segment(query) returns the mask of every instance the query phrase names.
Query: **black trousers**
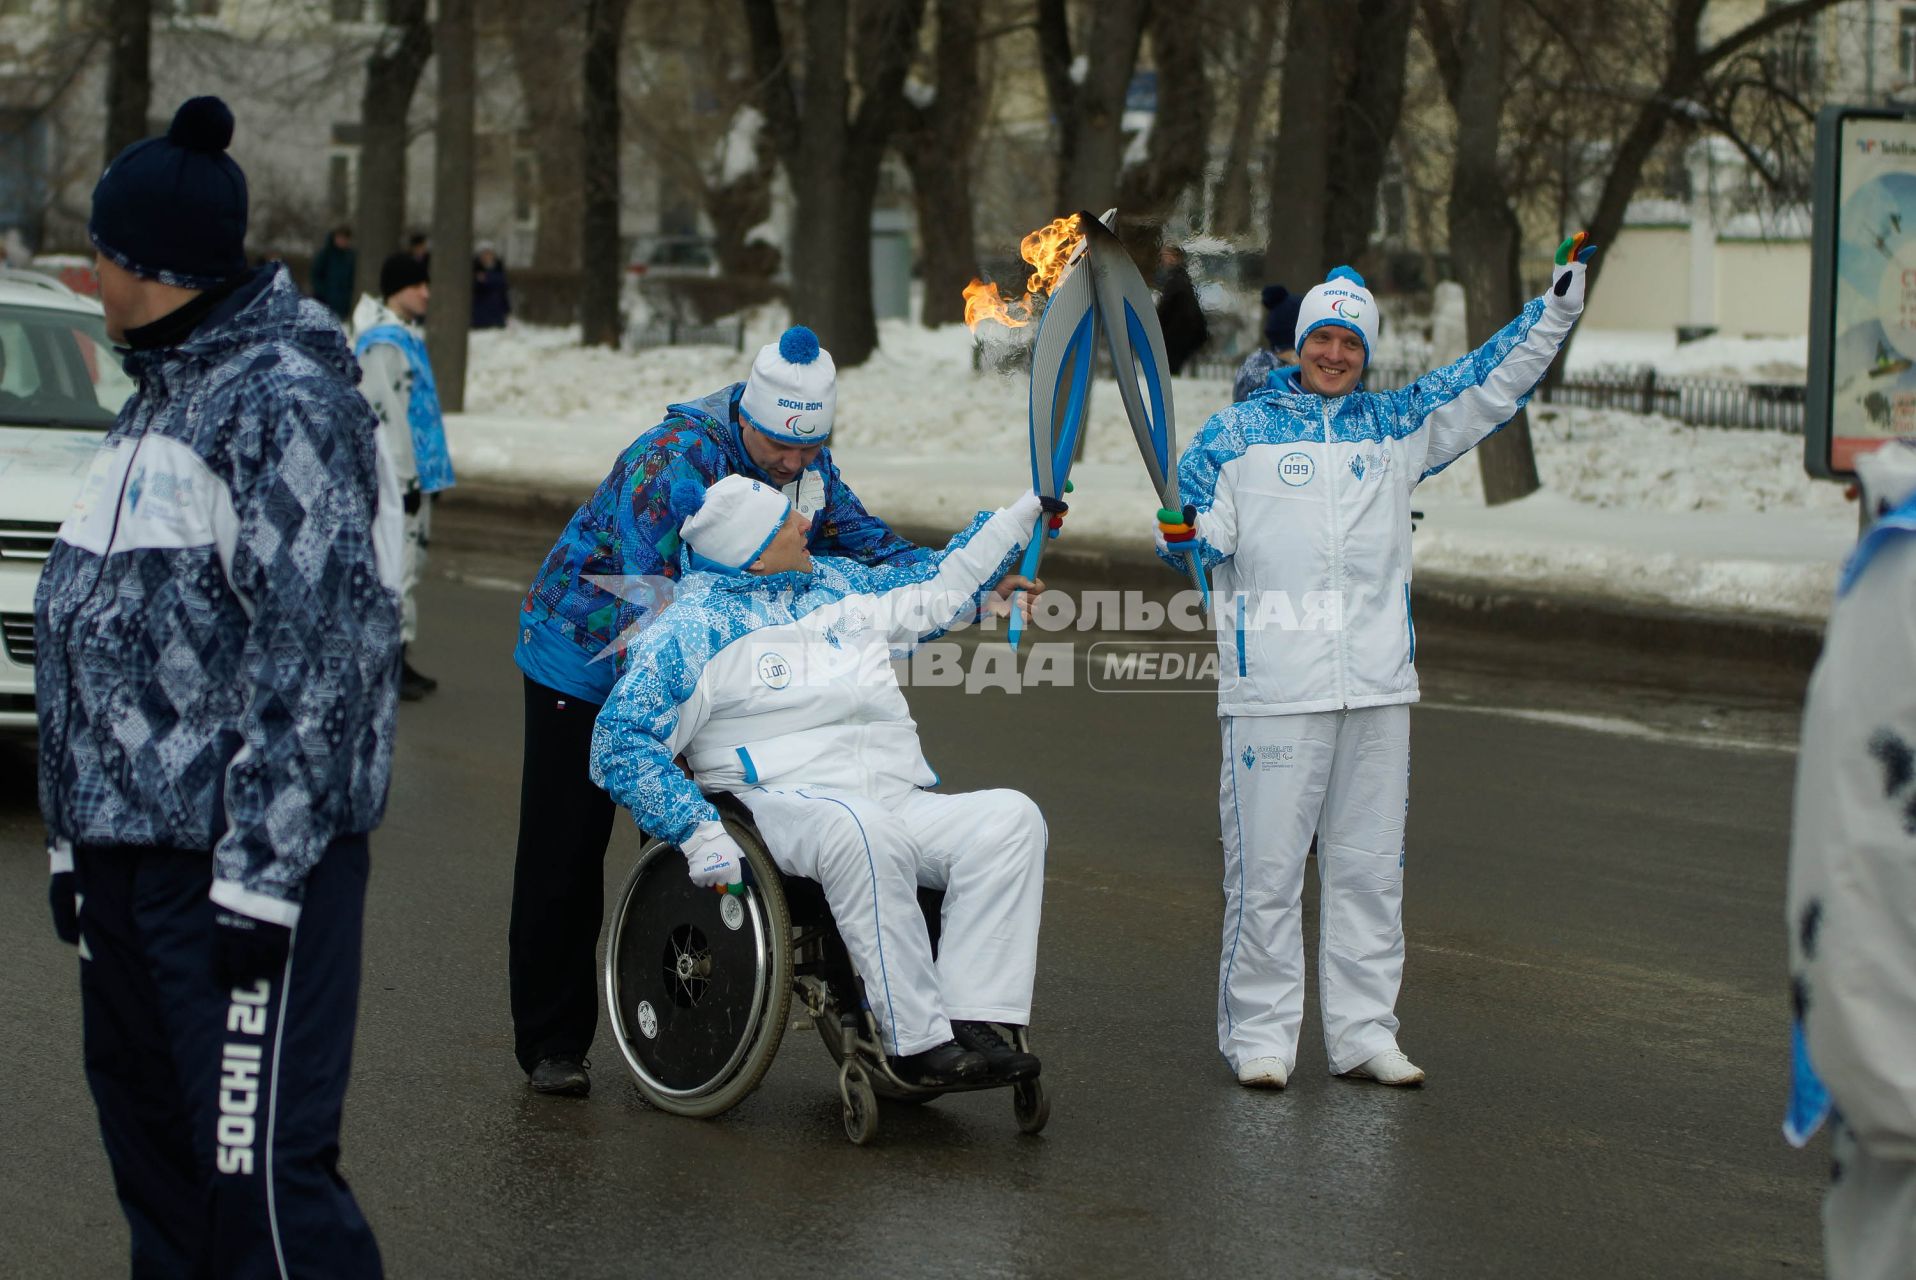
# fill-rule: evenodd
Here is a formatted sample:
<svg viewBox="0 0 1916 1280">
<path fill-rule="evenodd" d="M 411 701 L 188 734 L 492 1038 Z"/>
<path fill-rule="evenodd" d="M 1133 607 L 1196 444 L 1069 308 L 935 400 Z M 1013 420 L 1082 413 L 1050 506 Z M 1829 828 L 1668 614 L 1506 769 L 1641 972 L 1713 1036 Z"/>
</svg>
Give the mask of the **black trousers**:
<svg viewBox="0 0 1916 1280">
<path fill-rule="evenodd" d="M 590 742 L 599 705 L 561 693 L 527 678 L 525 682 L 525 735 L 520 820 L 509 931 L 509 978 L 516 1058 L 528 1074 L 543 1057 L 585 1056 L 593 1041 L 599 1016 L 597 946 L 604 915 L 603 863 L 617 806 L 589 777 Z"/>
<path fill-rule="evenodd" d="M 369 845 L 363 835 L 335 840 L 310 874 L 285 967 L 249 986 L 228 988 L 216 978 L 210 852 L 199 850 L 80 846 L 74 860 L 80 908 L 84 1059 L 117 1194 L 131 1233 L 131 1274 L 135 1277 L 379 1277 L 382 1266 L 373 1234 L 338 1169 L 340 1127 L 357 1011 Z"/>
</svg>

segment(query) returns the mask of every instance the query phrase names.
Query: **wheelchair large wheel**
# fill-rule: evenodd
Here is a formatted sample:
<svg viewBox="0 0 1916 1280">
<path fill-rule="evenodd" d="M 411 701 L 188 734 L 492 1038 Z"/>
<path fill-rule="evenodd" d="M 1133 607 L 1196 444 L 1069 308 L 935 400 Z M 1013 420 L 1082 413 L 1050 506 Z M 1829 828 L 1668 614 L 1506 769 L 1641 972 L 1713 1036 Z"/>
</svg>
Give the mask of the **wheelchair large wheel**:
<svg viewBox="0 0 1916 1280">
<path fill-rule="evenodd" d="M 742 894 L 722 894 L 691 884 L 680 849 L 661 840 L 646 843 L 616 903 L 605 959 L 606 992 L 615 1039 L 641 1093 L 652 1106 L 676 1114 L 705 1118 L 729 1110 L 754 1090 L 775 1057 L 790 1011 L 793 971 L 790 920 L 777 870 L 753 830 L 728 815 L 724 826 L 745 851 L 753 884 Z"/>
</svg>

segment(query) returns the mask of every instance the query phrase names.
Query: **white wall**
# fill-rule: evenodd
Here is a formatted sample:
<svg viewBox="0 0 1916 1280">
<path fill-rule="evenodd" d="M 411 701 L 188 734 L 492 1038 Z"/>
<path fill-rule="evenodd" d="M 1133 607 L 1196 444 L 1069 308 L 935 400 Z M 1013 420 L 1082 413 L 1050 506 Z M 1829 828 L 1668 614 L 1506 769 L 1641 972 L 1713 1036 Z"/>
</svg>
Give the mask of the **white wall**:
<svg viewBox="0 0 1916 1280">
<path fill-rule="evenodd" d="M 1626 227 L 1614 246 L 1603 246 L 1603 269 L 1583 322 L 1593 328 L 1667 331 L 1692 321 L 1689 295 L 1691 239 L 1688 227 Z M 1715 323 L 1724 334 L 1740 336 L 1791 335 L 1805 333 L 1810 287 L 1810 251 L 1807 241 L 1717 240 L 1715 250 Z"/>
</svg>

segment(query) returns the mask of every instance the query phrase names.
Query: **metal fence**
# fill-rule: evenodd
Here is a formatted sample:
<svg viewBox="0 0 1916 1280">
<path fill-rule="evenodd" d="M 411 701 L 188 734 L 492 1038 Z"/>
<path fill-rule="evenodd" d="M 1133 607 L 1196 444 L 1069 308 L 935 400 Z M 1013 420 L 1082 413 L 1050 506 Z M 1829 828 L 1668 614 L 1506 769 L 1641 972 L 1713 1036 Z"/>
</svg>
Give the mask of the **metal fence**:
<svg viewBox="0 0 1916 1280">
<path fill-rule="evenodd" d="M 1557 385 L 1546 385 L 1536 398 L 1544 403 L 1616 409 L 1665 415 L 1688 425 L 1773 431 L 1797 436 L 1803 434 L 1806 389 L 1803 383 L 1756 382 L 1731 379 L 1663 375 L 1648 367 L 1635 369 L 1608 369 L 1566 377 Z M 1428 370 L 1427 366 L 1376 364 L 1367 369 L 1364 383 L 1368 389 L 1387 390 L 1404 387 Z M 1239 358 L 1198 357 L 1185 368 L 1193 376 L 1230 380 L 1235 376 Z"/>
</svg>

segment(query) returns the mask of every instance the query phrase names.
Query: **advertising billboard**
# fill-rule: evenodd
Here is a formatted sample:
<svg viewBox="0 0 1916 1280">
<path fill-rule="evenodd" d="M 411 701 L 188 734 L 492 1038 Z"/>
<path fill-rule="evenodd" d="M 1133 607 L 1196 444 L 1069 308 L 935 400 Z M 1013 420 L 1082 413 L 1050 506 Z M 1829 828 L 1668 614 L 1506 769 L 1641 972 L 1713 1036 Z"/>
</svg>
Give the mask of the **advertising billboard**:
<svg viewBox="0 0 1916 1280">
<path fill-rule="evenodd" d="M 1831 106 L 1819 114 L 1817 130 L 1814 254 L 1806 428 L 1806 470 L 1821 479 L 1853 476 L 1855 458 L 1894 436 L 1916 435 L 1916 114 Z"/>
</svg>

